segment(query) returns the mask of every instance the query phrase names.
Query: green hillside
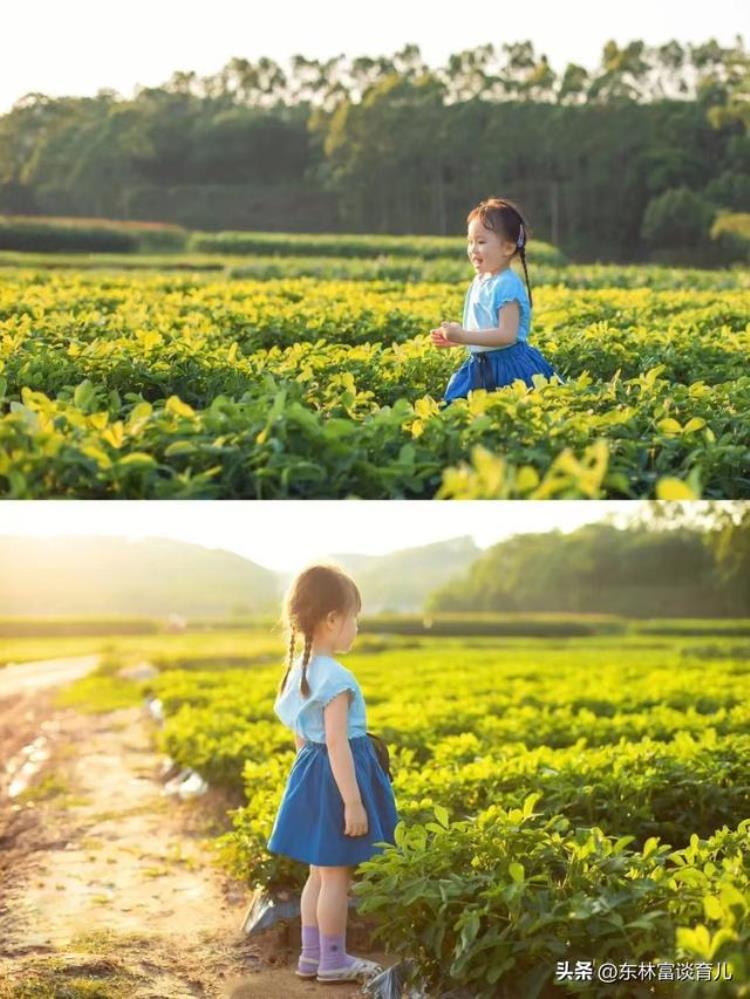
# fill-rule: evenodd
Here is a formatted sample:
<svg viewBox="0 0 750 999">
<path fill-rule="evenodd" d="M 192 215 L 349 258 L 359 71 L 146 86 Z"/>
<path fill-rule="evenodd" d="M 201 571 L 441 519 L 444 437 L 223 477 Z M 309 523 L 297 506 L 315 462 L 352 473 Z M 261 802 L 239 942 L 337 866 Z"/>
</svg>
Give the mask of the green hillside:
<svg viewBox="0 0 750 999">
<path fill-rule="evenodd" d="M 173 613 L 187 616 L 231 613 L 236 610 L 255 612 L 274 610 L 278 602 L 278 580 L 276 574 L 238 555 L 222 550 L 157 538 L 134 541 L 113 537 L 61 537 L 40 539 L 0 536 L 0 603 L 5 614 L 124 614 L 156 616 Z"/>
<path fill-rule="evenodd" d="M 354 575 L 361 590 L 367 614 L 396 610 L 401 611 L 414 611 L 422 609 L 429 593 L 469 567 L 482 553 L 470 536 L 464 536 L 423 546 L 405 549 L 379 556 L 352 554 L 335 555 L 331 558 Z"/>
</svg>

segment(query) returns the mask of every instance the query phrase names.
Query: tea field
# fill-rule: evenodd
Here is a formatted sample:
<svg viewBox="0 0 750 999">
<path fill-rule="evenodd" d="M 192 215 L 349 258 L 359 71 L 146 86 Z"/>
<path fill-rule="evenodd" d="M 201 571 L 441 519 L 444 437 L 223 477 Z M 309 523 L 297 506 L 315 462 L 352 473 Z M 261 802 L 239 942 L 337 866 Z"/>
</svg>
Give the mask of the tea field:
<svg viewBox="0 0 750 999">
<path fill-rule="evenodd" d="M 197 265 L 220 266 L 223 258 L 204 253 L 189 271 L 167 270 L 168 257 L 153 257 L 154 269 L 104 270 L 39 255 L 36 268 L 17 266 L 26 255 L 17 253 L 0 272 L 0 495 L 11 498 L 505 498 L 740 498 L 750 495 L 750 378 L 745 367 L 750 338 L 750 275 L 745 271 L 695 271 L 642 267 L 560 266 L 550 257 L 530 266 L 534 305 L 532 341 L 555 363 L 566 384 L 517 385 L 445 406 L 440 402 L 447 381 L 464 351 L 434 349 L 428 331 L 445 319 L 459 319 L 470 274 L 459 258 L 319 256 L 230 256 L 221 272 L 196 270 Z"/>
<path fill-rule="evenodd" d="M 476 997 L 560 994 L 635 996 L 632 984 L 552 983 L 557 962 L 601 961 L 723 967 L 732 980 L 663 982 L 645 995 L 746 996 L 750 987 L 750 697 L 750 622 L 734 622 L 730 632 L 704 624 L 690 629 L 653 623 L 618 634 L 538 638 L 364 635 L 344 661 L 360 679 L 368 706 L 368 729 L 384 736 L 391 749 L 400 819 L 396 845 L 360 867 L 355 890 L 360 910 L 376 918 L 386 950 L 412 959 L 434 993 L 461 985 Z M 297 890 L 304 882 L 305 866 L 267 852 L 265 845 L 295 751 L 293 739 L 271 710 L 282 667 L 259 660 L 252 668 L 220 668 L 231 639 L 226 635 L 212 664 L 201 645 L 190 651 L 190 637 L 123 639 L 151 644 L 162 671 L 150 684 L 162 700 L 167 718 L 161 736 L 164 751 L 245 800 L 232 814 L 233 828 L 217 841 L 225 863 L 252 884 Z M 237 651 L 268 653 L 268 637 L 234 634 Z"/>
</svg>

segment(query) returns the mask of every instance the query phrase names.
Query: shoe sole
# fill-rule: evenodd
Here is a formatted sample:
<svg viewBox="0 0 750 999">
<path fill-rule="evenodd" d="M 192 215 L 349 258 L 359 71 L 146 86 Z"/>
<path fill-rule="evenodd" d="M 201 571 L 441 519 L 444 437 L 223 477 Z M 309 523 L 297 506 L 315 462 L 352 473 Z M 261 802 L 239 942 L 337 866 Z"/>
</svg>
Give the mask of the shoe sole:
<svg viewBox="0 0 750 999">
<path fill-rule="evenodd" d="M 328 984 L 340 982 L 348 983 L 357 982 L 375 974 L 375 973 L 362 970 L 347 977 L 334 977 L 328 978 L 317 975 L 315 979 L 319 982 Z"/>
</svg>

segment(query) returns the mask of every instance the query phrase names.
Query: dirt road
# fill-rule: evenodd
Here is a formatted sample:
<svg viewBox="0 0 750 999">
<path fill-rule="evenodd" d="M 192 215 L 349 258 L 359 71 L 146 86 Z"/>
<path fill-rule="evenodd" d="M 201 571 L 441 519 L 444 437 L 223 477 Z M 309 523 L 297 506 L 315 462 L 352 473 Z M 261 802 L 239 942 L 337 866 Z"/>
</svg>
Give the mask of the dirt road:
<svg viewBox="0 0 750 999">
<path fill-rule="evenodd" d="M 0 700 L 10 697 L 59 686 L 69 683 L 93 670 L 99 660 L 98 654 L 89 656 L 65 658 L 31 662 L 15 665 L 10 665 L 0 670 Z"/>
<path fill-rule="evenodd" d="M 214 791 L 194 801 L 182 802 L 165 796 L 159 774 L 162 758 L 154 748 L 154 727 L 140 707 L 96 715 L 54 709 L 52 684 L 89 671 L 93 664 L 80 659 L 47 664 L 38 678 L 23 667 L 8 667 L 0 707 L 0 750 L 6 762 L 43 733 L 49 754 L 27 794 L 12 798 L 0 791 L 0 997 L 28 996 L 32 984 L 41 996 L 57 994 L 44 988 L 66 985 L 66 995 L 140 999 L 225 996 L 229 999 L 315 997 L 344 999 L 361 994 L 357 985 L 328 986 L 295 978 L 292 970 L 298 942 L 298 926 L 274 928 L 259 938 L 246 938 L 240 927 L 251 896 L 245 886 L 230 879 L 214 865 L 211 840 L 226 824 L 227 801 Z M 384 962 L 383 954 L 366 955 Z"/>
</svg>

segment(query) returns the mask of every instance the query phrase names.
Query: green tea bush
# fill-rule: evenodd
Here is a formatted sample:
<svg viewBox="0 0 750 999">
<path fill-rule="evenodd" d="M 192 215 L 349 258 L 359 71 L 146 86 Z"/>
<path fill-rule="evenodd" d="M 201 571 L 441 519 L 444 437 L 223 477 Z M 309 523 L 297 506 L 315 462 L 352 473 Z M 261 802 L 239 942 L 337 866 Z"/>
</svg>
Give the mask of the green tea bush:
<svg viewBox="0 0 750 999">
<path fill-rule="evenodd" d="M 194 275 L 101 275 L 17 271 L 0 288 L 0 493 L 9 497 L 234 498 L 739 498 L 750 495 L 750 380 L 745 369 L 750 337 L 750 298 L 742 285 L 726 291 L 591 288 L 584 294 L 560 286 L 536 290 L 535 340 L 567 381 L 537 379 L 534 389 L 518 383 L 489 394 L 480 390 L 446 408 L 441 394 L 462 353 L 434 349 L 427 332 L 441 318 L 460 315 L 463 288 L 448 284 L 297 280 L 225 282 Z"/>
<path fill-rule="evenodd" d="M 368 729 L 385 737 L 391 751 L 399 825 L 395 843 L 357 869 L 358 908 L 377 921 L 377 936 L 389 952 L 414 959 L 418 976 L 435 994 L 459 987 L 480 998 L 568 994 L 633 996 L 632 984 L 553 983 L 557 961 L 727 962 L 733 981 L 712 981 L 711 995 L 740 999 L 750 986 L 750 823 L 748 658 L 732 658 L 733 640 L 717 621 L 707 648 L 708 621 L 695 638 L 664 632 L 657 641 L 636 631 L 563 638 L 413 637 L 414 646 L 363 650 L 346 657 L 367 695 Z M 231 830 L 217 839 L 216 848 L 235 875 L 267 889 L 300 889 L 307 874 L 306 866 L 267 851 L 266 845 L 295 753 L 293 737 L 273 716 L 273 703 L 282 665 L 245 671 L 166 670 L 152 682 L 167 711 L 162 743 L 171 756 L 243 800 L 231 810 Z M 701 982 L 683 981 L 679 996 L 703 997 Z"/>
<path fill-rule="evenodd" d="M 137 222 L 121 222 L 99 219 L 53 218 L 29 216 L 0 216 L 0 250 L 9 250 L 42 253 L 49 252 L 122 253 L 177 251 L 186 249 L 187 232 L 179 226 L 159 223 Z"/>
<path fill-rule="evenodd" d="M 190 238 L 189 249 L 195 252 L 211 252 L 227 254 L 324 256 L 369 258 L 382 255 L 416 257 L 426 260 L 445 257 L 452 258 L 465 253 L 465 240 L 461 237 L 368 235 L 348 234 L 314 234 L 243 232 L 196 233 Z M 547 243 L 534 241 L 532 250 L 533 258 L 541 263 L 560 265 L 565 262 L 561 252 Z"/>
</svg>

